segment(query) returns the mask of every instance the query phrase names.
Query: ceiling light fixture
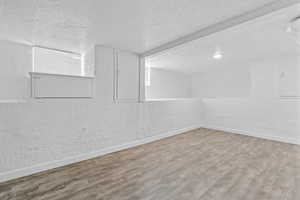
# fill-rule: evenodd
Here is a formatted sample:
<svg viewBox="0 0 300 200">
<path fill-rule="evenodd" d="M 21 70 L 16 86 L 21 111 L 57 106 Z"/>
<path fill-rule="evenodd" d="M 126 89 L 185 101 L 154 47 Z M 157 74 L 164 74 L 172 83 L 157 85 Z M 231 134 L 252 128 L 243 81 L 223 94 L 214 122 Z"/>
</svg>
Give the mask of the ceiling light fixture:
<svg viewBox="0 0 300 200">
<path fill-rule="evenodd" d="M 213 57 L 215 60 L 219 60 L 223 58 L 223 52 L 219 49 L 221 48 L 217 47 L 213 56 Z"/>
<path fill-rule="evenodd" d="M 286 30 L 287 33 L 291 33 L 292 31 L 291 25 L 289 24 Z"/>
</svg>

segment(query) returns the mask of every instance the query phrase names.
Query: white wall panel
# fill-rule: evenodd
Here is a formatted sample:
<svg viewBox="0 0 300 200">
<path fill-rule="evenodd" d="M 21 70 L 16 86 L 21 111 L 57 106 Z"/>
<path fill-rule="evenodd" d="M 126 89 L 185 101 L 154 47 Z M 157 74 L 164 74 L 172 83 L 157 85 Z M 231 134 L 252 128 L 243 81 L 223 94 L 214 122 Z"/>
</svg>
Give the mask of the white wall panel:
<svg viewBox="0 0 300 200">
<path fill-rule="evenodd" d="M 81 55 L 73 53 L 56 50 L 40 47 L 33 47 L 33 71 L 35 72 L 46 73 L 56 74 L 75 75 L 84 75 L 84 69 L 82 65 L 81 59 L 82 59 Z"/>
<path fill-rule="evenodd" d="M 237 95 L 228 95 L 225 97 L 220 96 L 219 98 L 203 98 L 204 108 L 204 123 L 206 127 L 218 128 L 226 130 L 236 130 L 240 133 L 249 133 L 256 136 L 277 139 L 283 141 L 287 141 L 295 143 L 300 143 L 300 103 L 299 99 L 284 99 L 280 98 L 279 82 L 280 76 L 280 69 L 283 67 L 288 67 L 288 63 L 292 60 L 294 60 L 293 65 L 299 66 L 294 57 L 281 57 L 283 58 L 271 59 L 247 63 L 247 66 L 239 65 L 238 67 L 250 72 L 251 82 L 251 89 L 249 95 L 235 96 Z M 235 74 L 234 69 L 229 66 L 222 66 L 230 73 Z M 237 81 L 238 86 L 243 87 L 243 83 L 239 85 Z M 214 73 L 218 73 L 222 74 L 222 72 L 215 71 Z"/>
<path fill-rule="evenodd" d="M 68 76 L 64 75 L 58 75 L 38 73 L 31 73 L 32 93 L 32 97 L 39 98 L 91 98 L 93 95 L 93 77 Z"/>
<path fill-rule="evenodd" d="M 28 73 L 32 68 L 31 50 L 30 46 L 17 44 L 9 42 L 1 41 L 0 44 L 0 61 L 1 65 L 0 70 L 0 102 L 9 102 L 18 101 L 26 99 L 30 97 L 30 77 Z"/>
<path fill-rule="evenodd" d="M 160 99 L 181 98 L 191 98 L 192 96 L 192 77 L 191 75 L 180 72 L 173 71 L 155 68 L 151 68 L 150 71 L 150 85 L 145 87 L 146 89 L 146 99 Z"/>
<path fill-rule="evenodd" d="M 193 97 L 209 98 L 240 97 L 246 97 L 250 95 L 251 85 L 251 75 L 249 70 L 244 68 L 240 69 L 241 68 L 235 68 L 228 71 L 228 67 L 224 67 L 224 68 L 217 70 L 210 71 L 202 73 L 194 74 L 192 81 L 192 92 Z"/>
<path fill-rule="evenodd" d="M 129 52 L 123 51 L 115 50 L 115 99 L 118 100 L 125 100 L 138 101 L 139 97 L 139 59 L 138 55 Z"/>
<path fill-rule="evenodd" d="M 281 97 L 296 98 L 300 98 L 300 69 L 299 58 L 293 57 L 290 58 L 283 63 L 279 65 L 279 94 Z"/>
</svg>

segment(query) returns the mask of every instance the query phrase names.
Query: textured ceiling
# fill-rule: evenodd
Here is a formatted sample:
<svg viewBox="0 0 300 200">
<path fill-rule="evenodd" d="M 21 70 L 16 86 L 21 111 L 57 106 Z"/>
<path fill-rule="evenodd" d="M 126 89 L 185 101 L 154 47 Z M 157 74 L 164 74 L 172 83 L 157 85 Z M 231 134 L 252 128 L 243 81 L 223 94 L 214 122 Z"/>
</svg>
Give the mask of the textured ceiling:
<svg viewBox="0 0 300 200">
<path fill-rule="evenodd" d="M 0 0 L 0 39 L 24 43 L 40 45 L 56 48 L 81 52 L 91 45 L 98 44 L 113 46 L 134 51 L 140 53 L 182 36 L 200 29 L 212 24 L 257 8 L 273 1 L 274 0 L 173 0 L 63 0 Z"/>
<path fill-rule="evenodd" d="M 184 72 L 189 73 L 200 72 L 226 66 L 236 65 L 241 65 L 245 66 L 250 61 L 252 61 L 283 56 L 299 56 L 299 46 L 291 34 L 287 33 L 287 29 L 289 21 L 300 14 L 300 4 L 295 5 L 268 15 L 237 26 L 188 43 L 169 50 L 161 54 L 147 58 L 147 65 L 153 67 Z M 219 60 L 213 59 L 213 55 L 216 50 L 216 46 L 220 48 L 224 55 L 223 59 Z"/>
</svg>

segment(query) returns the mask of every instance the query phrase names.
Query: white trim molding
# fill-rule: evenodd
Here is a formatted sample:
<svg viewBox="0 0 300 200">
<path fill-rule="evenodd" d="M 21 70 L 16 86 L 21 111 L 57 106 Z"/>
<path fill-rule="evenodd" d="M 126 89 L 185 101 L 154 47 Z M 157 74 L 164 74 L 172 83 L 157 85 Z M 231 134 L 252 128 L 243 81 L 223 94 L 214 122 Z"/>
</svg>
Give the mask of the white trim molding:
<svg viewBox="0 0 300 200">
<path fill-rule="evenodd" d="M 107 148 L 97 151 L 85 154 L 75 156 L 67 158 L 61 160 L 57 160 L 36 165 L 25 168 L 13 170 L 4 173 L 0 173 L 0 183 L 3 182 L 22 177 L 27 176 L 38 173 L 44 171 L 56 168 L 61 167 L 78 162 L 94 158 L 105 155 L 111 153 L 119 151 L 138 146 L 144 144 L 156 141 L 162 139 L 177 135 L 193 130 L 200 128 L 199 124 L 189 127 L 170 131 L 165 133 L 163 133 L 148 137 L 124 144 L 112 147 Z"/>
<path fill-rule="evenodd" d="M 144 101 L 145 103 L 150 102 L 159 102 L 174 101 L 198 101 L 202 99 L 200 98 L 198 98 L 194 97 L 196 98 L 190 97 L 192 98 L 168 98 L 152 99 L 145 99 Z"/>
<path fill-rule="evenodd" d="M 287 137 L 283 137 L 271 135 L 260 132 L 256 132 L 244 130 L 225 127 L 214 125 L 202 125 L 202 128 L 204 128 L 216 130 L 227 132 L 240 135 L 252 136 L 253 137 L 259 138 L 276 141 L 285 143 L 292 144 L 300 145 L 300 139 Z"/>
<path fill-rule="evenodd" d="M 300 145 L 300 141 L 292 138 L 283 138 L 283 137 L 267 135 L 267 134 L 256 133 L 249 131 L 236 129 L 212 125 L 207 125 L 201 124 L 203 125 L 196 125 L 185 128 L 175 130 L 153 136 L 148 137 L 131 142 L 125 144 L 112 147 L 89 153 L 75 156 L 67 158 L 61 160 L 57 160 L 36 165 L 25 168 L 9 171 L 4 173 L 0 173 L 0 183 L 3 182 L 22 177 L 27 176 L 44 171 L 56 168 L 61 167 L 78 162 L 94 158 L 105 155 L 111 153 L 127 149 L 159 140 L 177 135 L 182 134 L 186 132 L 200 128 L 204 128 L 216 130 L 223 131 L 235 134 L 244 135 L 265 139 L 287 143 Z"/>
</svg>

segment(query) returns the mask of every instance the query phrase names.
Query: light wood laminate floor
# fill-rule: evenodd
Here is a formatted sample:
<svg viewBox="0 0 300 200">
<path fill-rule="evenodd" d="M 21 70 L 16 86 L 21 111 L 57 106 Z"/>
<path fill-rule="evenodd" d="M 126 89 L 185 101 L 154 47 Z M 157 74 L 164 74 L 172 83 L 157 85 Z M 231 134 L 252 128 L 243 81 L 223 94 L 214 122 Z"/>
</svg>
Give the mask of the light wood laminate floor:
<svg viewBox="0 0 300 200">
<path fill-rule="evenodd" d="M 0 183 L 0 200 L 7 200 L 192 200 L 196 199 L 203 200 L 300 200 L 300 150 L 299 146 L 217 131 L 205 129 L 198 129 L 186 133 L 137 147 L 89 160 L 3 183 Z"/>
</svg>

